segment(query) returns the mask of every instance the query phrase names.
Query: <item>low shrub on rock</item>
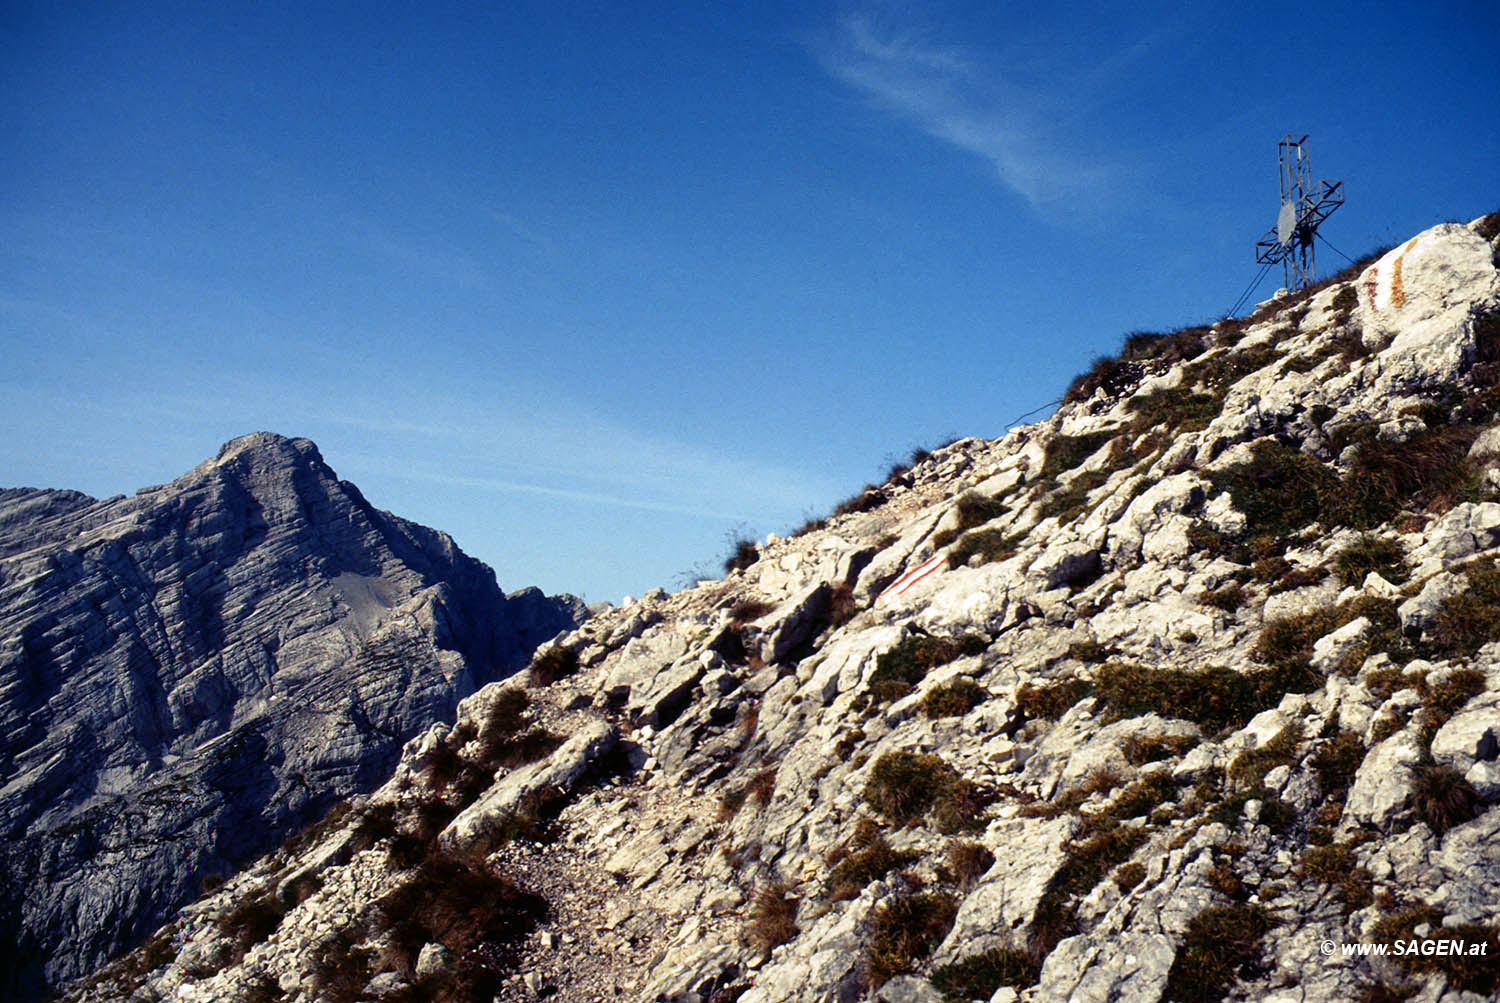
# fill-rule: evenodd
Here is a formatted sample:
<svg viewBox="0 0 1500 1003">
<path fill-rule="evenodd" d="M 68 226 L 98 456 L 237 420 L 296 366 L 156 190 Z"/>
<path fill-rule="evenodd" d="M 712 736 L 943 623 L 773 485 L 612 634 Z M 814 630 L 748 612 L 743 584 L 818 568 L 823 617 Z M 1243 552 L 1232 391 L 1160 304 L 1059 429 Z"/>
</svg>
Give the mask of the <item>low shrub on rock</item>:
<svg viewBox="0 0 1500 1003">
<path fill-rule="evenodd" d="M 937 637 L 922 634 L 912 634 L 903 639 L 899 644 L 878 656 L 875 669 L 868 680 L 868 692 L 876 702 L 889 702 L 905 696 L 934 668 L 966 655 L 978 654 L 986 650 L 987 640 L 971 633 L 956 639 Z"/>
</svg>

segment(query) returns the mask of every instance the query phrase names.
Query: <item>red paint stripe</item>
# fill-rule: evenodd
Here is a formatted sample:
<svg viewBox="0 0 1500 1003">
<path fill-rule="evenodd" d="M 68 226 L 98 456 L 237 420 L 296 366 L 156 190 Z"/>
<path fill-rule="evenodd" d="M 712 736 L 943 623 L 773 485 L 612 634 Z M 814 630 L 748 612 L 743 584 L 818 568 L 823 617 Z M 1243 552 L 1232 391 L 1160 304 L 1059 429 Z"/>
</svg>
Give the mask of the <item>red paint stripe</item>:
<svg viewBox="0 0 1500 1003">
<path fill-rule="evenodd" d="M 934 569 L 934 565 L 944 558 L 942 554 L 937 554 L 925 561 L 920 565 L 909 571 L 889 587 L 888 591 L 904 590 L 905 587 Z"/>
<path fill-rule="evenodd" d="M 946 555 L 939 555 L 932 564 L 932 566 L 923 571 L 899 590 L 897 594 L 903 593 L 913 587 L 919 582 L 942 568 L 946 560 Z"/>
<path fill-rule="evenodd" d="M 907 572 L 886 588 L 879 596 L 883 597 L 888 594 L 900 594 L 906 591 L 923 579 L 939 569 L 946 560 L 946 554 L 938 553 L 917 567 Z"/>
</svg>

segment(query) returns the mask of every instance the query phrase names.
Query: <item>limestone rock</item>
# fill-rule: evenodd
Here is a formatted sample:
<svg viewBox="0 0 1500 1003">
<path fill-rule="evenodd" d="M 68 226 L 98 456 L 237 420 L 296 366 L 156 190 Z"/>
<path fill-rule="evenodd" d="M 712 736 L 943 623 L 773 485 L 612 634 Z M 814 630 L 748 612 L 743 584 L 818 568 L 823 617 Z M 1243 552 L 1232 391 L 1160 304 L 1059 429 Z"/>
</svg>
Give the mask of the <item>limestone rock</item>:
<svg viewBox="0 0 1500 1003">
<path fill-rule="evenodd" d="M 1047 885 L 1065 858 L 1064 844 L 1078 830 L 1077 820 L 1067 816 L 1055 819 L 1017 819 L 995 824 L 986 832 L 986 841 L 1006 849 L 964 900 L 950 932 L 933 954 L 938 964 L 949 963 L 999 947 L 1011 947 L 1024 942 L 1024 934 Z"/>
<path fill-rule="evenodd" d="M 1436 620 L 1444 599 L 1467 592 L 1468 584 L 1466 576 L 1443 571 L 1431 576 L 1417 595 L 1400 604 L 1397 610 L 1404 633 L 1414 636 L 1422 634 Z"/>
<path fill-rule="evenodd" d="M 1369 752 L 1356 774 L 1343 815 L 1343 826 L 1365 825 L 1386 830 L 1407 803 L 1413 768 L 1421 762 L 1422 751 L 1415 737 L 1403 730 L 1386 739 Z"/>
<path fill-rule="evenodd" d="M 1500 753 L 1500 692 L 1490 691 L 1473 699 L 1436 732 L 1432 740 L 1431 753 L 1437 762 L 1450 766 L 1462 773 L 1467 773 L 1477 762 L 1493 762 Z"/>
</svg>

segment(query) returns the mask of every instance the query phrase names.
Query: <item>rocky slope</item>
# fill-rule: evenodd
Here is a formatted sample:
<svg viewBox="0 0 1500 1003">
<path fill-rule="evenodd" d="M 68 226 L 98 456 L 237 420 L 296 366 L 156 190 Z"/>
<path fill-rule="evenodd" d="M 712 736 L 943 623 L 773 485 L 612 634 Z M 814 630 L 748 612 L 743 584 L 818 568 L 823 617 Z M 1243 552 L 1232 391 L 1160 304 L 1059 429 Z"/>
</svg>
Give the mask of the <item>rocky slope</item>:
<svg viewBox="0 0 1500 1003">
<path fill-rule="evenodd" d="M 1168 335 L 1136 337 L 1077 381 L 1056 416 L 993 441 L 966 439 L 935 451 L 788 539 L 765 539 L 725 580 L 611 609 L 545 649 L 525 672 L 467 698 L 454 719 L 408 744 L 390 780 L 187 908 L 137 952 L 71 988 L 69 1000 L 387 1000 L 889 1001 L 1414 1000 L 1473 1003 L 1500 990 L 1500 501 L 1500 214 L 1435 228 L 1325 287 L 1263 303 L 1252 316 Z M 1347 956 L 1361 944 L 1408 945 L 1402 957 Z"/>
<path fill-rule="evenodd" d="M 346 795 L 369 791 L 389 774 L 403 742 L 454 711 L 458 699 L 524 665 L 534 647 L 582 620 L 577 600 L 501 594 L 489 568 L 463 554 L 447 536 L 373 509 L 353 485 L 338 481 L 311 442 L 262 433 L 233 440 L 214 457 L 170 484 L 100 502 L 73 491 L 0 490 L 0 913 L 0 997 L 38 997 L 43 983 L 79 976 L 149 932 L 212 876 L 228 874 Z"/>
</svg>

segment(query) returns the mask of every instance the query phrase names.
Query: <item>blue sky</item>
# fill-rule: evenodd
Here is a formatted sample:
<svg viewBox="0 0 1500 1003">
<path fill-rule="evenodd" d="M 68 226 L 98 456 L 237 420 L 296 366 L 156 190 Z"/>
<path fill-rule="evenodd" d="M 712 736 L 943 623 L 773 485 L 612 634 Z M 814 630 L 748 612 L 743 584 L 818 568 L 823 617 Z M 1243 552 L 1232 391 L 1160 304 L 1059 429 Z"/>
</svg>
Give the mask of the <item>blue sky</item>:
<svg viewBox="0 0 1500 1003">
<path fill-rule="evenodd" d="M 961 435 L 998 436 L 1015 416 L 1056 399 L 1071 376 L 1132 331 L 1170 329 L 1222 316 L 1256 272 L 1253 245 L 1276 217 L 1276 141 L 1287 131 L 1310 133 L 1313 174 L 1345 180 L 1347 200 L 1322 233 L 1352 257 L 1440 222 L 1500 209 L 1500 8 L 1490 0 L 1372 4 L 705 4 L 79 3 L 8 0 L 0 19 L 0 483 L 121 493 L 177 476 L 235 435 L 261 429 L 314 438 L 330 464 L 379 506 L 448 531 L 513 589 L 530 583 L 609 601 L 715 567 L 732 532 L 786 531 L 856 491 L 913 447 Z M 1320 245 L 1320 273 L 1345 263 Z"/>
</svg>

